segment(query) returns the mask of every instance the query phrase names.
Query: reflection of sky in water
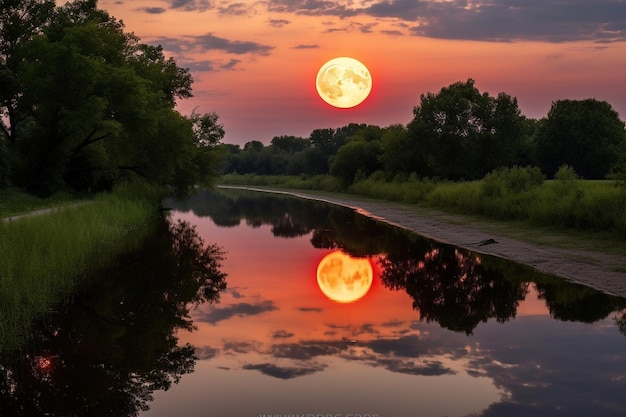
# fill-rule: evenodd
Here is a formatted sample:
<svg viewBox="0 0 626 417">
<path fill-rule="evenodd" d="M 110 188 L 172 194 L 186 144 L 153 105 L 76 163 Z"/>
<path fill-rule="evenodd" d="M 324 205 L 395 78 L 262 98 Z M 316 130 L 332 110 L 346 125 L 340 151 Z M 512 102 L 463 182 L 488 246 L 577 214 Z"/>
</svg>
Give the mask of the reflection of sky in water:
<svg viewBox="0 0 626 417">
<path fill-rule="evenodd" d="M 313 249 L 309 235 L 299 238 L 282 239 L 273 237 L 269 226 L 217 228 L 208 217 L 199 219 L 189 213 L 173 213 L 178 217 L 193 221 L 207 242 L 217 242 L 227 251 L 223 269 L 228 275 L 228 288 L 217 305 L 201 307 L 192 313 L 199 330 L 191 334 L 181 334 L 181 343 L 189 342 L 196 346 L 199 359 L 194 373 L 183 377 L 182 382 L 167 392 L 157 392 L 147 416 L 172 416 L 184 410 L 184 416 L 257 416 L 261 414 L 300 413 L 322 414 L 377 413 L 379 417 L 488 415 L 622 415 L 626 409 L 626 340 L 610 318 L 591 324 L 557 321 L 551 318 L 544 300 L 539 300 L 534 285 L 517 309 L 517 317 L 503 324 L 491 320 L 476 327 L 471 335 L 443 329 L 437 322 L 421 322 L 409 296 L 401 291 L 389 291 L 380 282 L 380 270 L 374 272 L 374 283 L 369 293 L 355 304 L 339 304 L 327 299 L 316 286 L 316 263 L 332 250 Z"/>
</svg>

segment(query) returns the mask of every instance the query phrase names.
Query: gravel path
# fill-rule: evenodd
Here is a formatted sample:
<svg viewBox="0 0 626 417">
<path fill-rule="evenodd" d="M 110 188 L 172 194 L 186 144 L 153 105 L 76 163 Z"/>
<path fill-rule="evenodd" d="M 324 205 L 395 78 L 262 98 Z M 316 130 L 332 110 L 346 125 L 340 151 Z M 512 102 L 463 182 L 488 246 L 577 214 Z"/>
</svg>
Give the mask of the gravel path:
<svg viewBox="0 0 626 417">
<path fill-rule="evenodd" d="M 379 201 L 369 201 L 356 198 L 319 196 L 312 192 L 301 192 L 283 191 L 250 187 L 220 186 L 220 188 L 236 188 L 257 191 L 287 194 L 309 199 L 318 200 L 349 207 L 365 215 L 393 225 L 413 231 L 421 235 L 444 243 L 448 243 L 480 253 L 493 255 L 528 265 L 545 272 L 598 289 L 606 293 L 626 297 L 626 267 L 626 248 L 617 249 L 610 254 L 592 250 L 567 248 L 544 244 L 540 244 L 506 236 L 489 230 L 488 224 L 467 217 L 451 215 L 437 212 L 421 213 L 410 206 Z M 498 243 L 479 246 L 479 243 L 491 238 Z"/>
</svg>

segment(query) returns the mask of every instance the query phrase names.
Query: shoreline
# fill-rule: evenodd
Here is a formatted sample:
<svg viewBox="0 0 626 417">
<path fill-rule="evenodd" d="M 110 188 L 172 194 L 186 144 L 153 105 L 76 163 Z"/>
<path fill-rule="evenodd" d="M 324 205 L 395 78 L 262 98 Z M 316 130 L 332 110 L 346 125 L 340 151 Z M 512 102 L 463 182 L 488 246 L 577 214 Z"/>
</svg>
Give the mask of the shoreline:
<svg viewBox="0 0 626 417">
<path fill-rule="evenodd" d="M 310 191 L 276 189 L 242 186 L 218 185 L 217 188 L 238 189 L 294 196 L 348 207 L 366 216 L 388 224 L 408 230 L 430 239 L 460 247 L 478 253 L 495 256 L 530 266 L 540 271 L 555 275 L 569 281 L 585 285 L 611 295 L 626 297 L 626 271 L 621 273 L 621 268 L 626 268 L 626 251 L 618 254 L 611 254 L 588 249 L 568 248 L 538 244 L 489 230 L 488 222 L 480 221 L 467 217 L 440 212 L 430 211 L 427 215 L 407 205 L 383 201 L 366 201 L 357 197 L 320 195 Z M 492 238 L 496 243 L 480 246 L 479 243 Z"/>
</svg>

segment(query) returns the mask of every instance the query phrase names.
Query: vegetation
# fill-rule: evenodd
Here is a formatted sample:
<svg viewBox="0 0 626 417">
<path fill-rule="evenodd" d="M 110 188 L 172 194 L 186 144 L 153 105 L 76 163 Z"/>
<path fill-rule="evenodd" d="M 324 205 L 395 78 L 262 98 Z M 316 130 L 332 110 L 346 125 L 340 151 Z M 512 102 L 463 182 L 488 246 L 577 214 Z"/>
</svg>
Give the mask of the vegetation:
<svg viewBox="0 0 626 417">
<path fill-rule="evenodd" d="M 175 110 L 176 101 L 191 97 L 192 77 L 188 69 L 180 68 L 172 58 L 166 58 L 161 47 L 142 43 L 135 35 L 125 32 L 123 24 L 98 8 L 96 0 L 78 0 L 57 8 L 52 0 L 2 0 L 1 4 L 0 27 L 0 188 L 11 184 L 44 197 L 66 189 L 87 192 L 111 190 L 116 184 L 130 180 L 166 187 L 177 194 L 188 193 L 194 185 L 211 183 L 219 153 L 215 146 L 223 138 L 224 132 L 215 113 L 182 115 Z"/>
<path fill-rule="evenodd" d="M 117 193 L 99 195 L 91 203 L 53 212 L 44 216 L 35 216 L 23 218 L 18 221 L 0 223 L 0 321 L 0 346 L 7 348 L 6 341 L 20 339 L 33 318 L 47 311 L 49 307 L 81 281 L 84 276 L 107 265 L 117 256 L 140 242 L 147 229 L 146 225 L 155 217 L 156 211 L 153 205 L 143 199 L 131 199 Z"/>
<path fill-rule="evenodd" d="M 6 189 L 0 189 L 0 221 L 4 218 L 22 214 L 35 210 L 69 204 L 77 201 L 82 197 L 66 192 L 60 192 L 46 198 L 42 198 L 25 192 L 16 188 L 8 188 Z"/>
<path fill-rule="evenodd" d="M 518 220 L 536 226 L 608 233 L 622 240 L 626 239 L 626 186 L 626 132 L 624 123 L 608 103 L 593 99 L 556 101 L 545 119 L 535 120 L 522 116 L 515 98 L 503 92 L 494 97 L 476 88 L 472 79 L 442 88 L 438 93 L 422 94 L 419 105 L 414 108 L 414 118 L 407 126 L 393 125 L 384 128 L 363 124 L 352 124 L 336 129 L 317 129 L 307 138 L 288 136 L 275 137 L 267 147 L 257 141 L 248 142 L 242 149 L 235 145 L 225 145 L 228 154 L 223 170 L 222 183 L 274 186 L 348 192 L 363 196 L 403 202 L 503 220 Z"/>
<path fill-rule="evenodd" d="M 545 180 L 539 169 L 529 167 L 523 168 L 517 167 L 497 169 L 480 180 L 460 182 L 421 179 L 414 175 L 389 181 L 380 172 L 354 183 L 346 189 L 341 189 L 338 181 L 331 176 L 319 176 L 308 178 L 281 176 L 227 175 L 221 178 L 222 184 L 231 184 L 278 187 L 284 188 L 320 190 L 328 192 L 342 191 L 360 196 L 412 204 L 465 214 L 471 214 L 506 221 L 520 221 L 532 226 L 549 228 L 557 230 L 576 230 L 601 233 L 621 241 L 626 240 L 626 213 L 623 209 L 626 205 L 626 192 L 613 181 L 593 181 L 577 179 L 572 167 L 563 166 L 558 172 L 555 180 Z"/>
</svg>

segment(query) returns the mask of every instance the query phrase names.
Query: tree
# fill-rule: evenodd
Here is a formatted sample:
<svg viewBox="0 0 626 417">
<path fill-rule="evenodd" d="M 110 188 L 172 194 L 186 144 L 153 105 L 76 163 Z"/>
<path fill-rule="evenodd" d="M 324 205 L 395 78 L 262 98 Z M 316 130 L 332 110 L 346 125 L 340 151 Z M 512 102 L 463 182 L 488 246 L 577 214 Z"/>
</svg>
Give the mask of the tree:
<svg viewBox="0 0 626 417">
<path fill-rule="evenodd" d="M 270 145 L 272 148 L 278 151 L 282 151 L 290 155 L 308 148 L 311 146 L 311 141 L 306 138 L 297 137 L 293 136 L 286 136 L 284 135 L 275 137 L 271 140 Z"/>
<path fill-rule="evenodd" d="M 512 164 L 521 138 L 522 117 L 517 104 L 517 100 L 503 93 L 494 98 L 487 93 L 482 93 L 474 86 L 474 80 L 470 79 L 465 82 L 458 82 L 443 88 L 437 94 L 429 93 L 421 96 L 421 104 L 414 108 L 414 119 L 408 124 L 409 140 L 417 142 L 416 146 L 425 152 L 425 160 L 431 175 L 453 179 L 470 179 L 479 178 L 499 166 Z"/>
<path fill-rule="evenodd" d="M 178 66 L 172 58 L 164 58 L 162 47 L 142 44 L 136 36 L 125 32 L 123 24 L 98 8 L 96 0 L 78 0 L 53 10 L 47 18 L 40 17 L 29 27 L 38 24 L 30 37 L 22 37 L 19 50 L 20 62 L 11 67 L 10 79 L 15 91 L 2 95 L 2 105 L 7 123 L 3 125 L 3 134 L 12 145 L 12 176 L 15 183 L 38 193 L 47 194 L 67 186 L 82 190 L 98 190 L 111 188 L 117 182 L 129 179 L 139 179 L 163 186 L 171 186 L 179 194 L 189 190 L 194 183 L 207 184 L 215 174 L 215 164 L 219 157 L 217 144 L 225 135 L 216 113 L 194 114 L 187 118 L 175 111 L 176 100 L 190 97 L 192 80 L 189 70 Z M 49 2 L 22 1 L 23 5 L 36 4 L 49 11 Z M 3 62 L 9 62 L 7 51 L 3 50 Z"/>
<path fill-rule="evenodd" d="M 353 140 L 341 147 L 334 158 L 330 168 L 330 173 L 334 176 L 338 177 L 343 186 L 348 186 L 354 181 L 358 172 L 365 177 L 370 175 L 379 168 L 378 156 L 380 152 L 379 142 L 368 142 L 361 140 Z"/>
<path fill-rule="evenodd" d="M 625 124 L 619 117 L 618 113 L 606 102 L 593 99 L 583 100 L 560 100 L 553 103 L 546 119 L 541 123 L 536 136 L 536 154 L 542 170 L 551 178 L 560 166 L 566 164 L 572 167 L 582 178 L 591 179 L 601 179 L 611 172 L 612 167 L 619 161 L 620 148 L 626 140 Z"/>
</svg>

